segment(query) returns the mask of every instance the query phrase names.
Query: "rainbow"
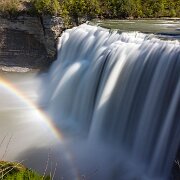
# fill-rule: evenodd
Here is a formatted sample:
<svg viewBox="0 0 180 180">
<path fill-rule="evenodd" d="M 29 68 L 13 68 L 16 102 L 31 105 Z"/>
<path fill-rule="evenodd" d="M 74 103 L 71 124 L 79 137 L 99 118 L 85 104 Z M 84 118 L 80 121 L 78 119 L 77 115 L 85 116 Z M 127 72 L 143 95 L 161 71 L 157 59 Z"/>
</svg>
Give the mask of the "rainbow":
<svg viewBox="0 0 180 180">
<path fill-rule="evenodd" d="M 0 76 L 0 86 L 4 87 L 6 89 L 12 94 L 16 96 L 23 102 L 31 108 L 34 112 L 35 113 L 36 113 L 39 118 L 46 127 L 51 130 L 52 133 L 55 137 L 56 138 L 60 140 L 61 141 L 63 141 L 63 136 L 59 129 L 57 129 L 55 125 L 54 126 L 53 122 L 47 114 L 46 114 L 41 110 L 29 99 L 20 91 L 16 88 L 16 86 L 12 84 L 3 78 L 3 80 Z"/>
<path fill-rule="evenodd" d="M 12 94 L 16 96 L 23 102 L 27 105 L 35 112 L 42 122 L 42 123 L 46 125 L 48 129 L 50 129 L 55 138 L 61 142 L 59 143 L 63 143 L 64 145 L 63 138 L 63 136 L 59 129 L 57 129 L 48 115 L 37 107 L 33 102 L 29 99 L 20 91 L 18 89 L 15 85 L 11 84 L 8 80 L 5 79 L 0 77 L 0 86 L 1 86 L 6 89 Z M 77 169 L 76 169 L 74 164 L 72 155 L 67 149 L 64 144 L 65 154 L 64 155 L 71 165 L 72 170 L 74 175 L 74 179 L 77 180 L 79 180 L 79 173 Z"/>
</svg>

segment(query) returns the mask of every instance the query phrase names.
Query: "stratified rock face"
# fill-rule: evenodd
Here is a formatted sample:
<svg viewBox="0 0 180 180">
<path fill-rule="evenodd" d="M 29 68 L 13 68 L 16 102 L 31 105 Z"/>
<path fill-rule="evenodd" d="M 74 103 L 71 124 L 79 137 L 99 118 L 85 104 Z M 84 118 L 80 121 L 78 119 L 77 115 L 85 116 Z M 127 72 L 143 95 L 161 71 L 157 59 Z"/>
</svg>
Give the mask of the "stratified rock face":
<svg viewBox="0 0 180 180">
<path fill-rule="evenodd" d="M 61 17 L 57 17 L 43 16 L 41 20 L 42 20 L 44 34 L 46 47 L 48 55 L 50 59 L 53 59 L 56 54 L 55 55 L 56 51 L 57 47 L 56 48 L 57 39 L 60 35 L 62 32 L 64 28 L 64 26 L 63 21 Z"/>
<path fill-rule="evenodd" d="M 36 39 L 32 34 L 28 34 L 27 32 L 9 29 L 3 29 L 3 31 L 0 31 L 0 41 L 1 45 L 0 58 L 0 65 L 10 66 L 31 67 L 37 67 L 37 68 L 45 65 L 48 63 L 46 50 L 43 44 Z"/>
<path fill-rule="evenodd" d="M 19 67 L 38 68 L 43 68 L 48 66 L 52 61 L 56 59 L 56 46 L 57 38 L 61 33 L 63 29 L 63 23 L 60 17 L 58 21 L 50 20 L 55 18 L 48 18 L 48 27 L 46 22 L 44 25 L 44 20 L 37 17 L 21 16 L 15 19 L 10 19 L 0 18 L 0 66 L 15 66 Z"/>
</svg>

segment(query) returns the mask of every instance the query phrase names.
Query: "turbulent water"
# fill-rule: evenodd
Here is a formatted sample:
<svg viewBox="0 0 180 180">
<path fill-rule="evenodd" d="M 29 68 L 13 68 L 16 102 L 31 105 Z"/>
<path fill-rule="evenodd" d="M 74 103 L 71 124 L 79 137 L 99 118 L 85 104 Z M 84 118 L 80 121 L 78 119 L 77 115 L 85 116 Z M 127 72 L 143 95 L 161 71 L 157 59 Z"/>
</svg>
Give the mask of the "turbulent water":
<svg viewBox="0 0 180 180">
<path fill-rule="evenodd" d="M 68 134 L 70 132 L 75 136 L 72 132 L 76 133 L 85 143 L 79 143 L 79 147 L 77 147 L 77 154 L 85 154 L 87 161 L 80 165 L 85 168 L 92 163 L 91 172 L 98 171 L 91 179 L 95 179 L 132 180 L 130 179 L 145 180 L 166 179 L 170 178 L 170 173 L 180 141 L 180 45 L 179 41 L 163 41 L 158 39 L 153 36 L 136 32 L 118 34 L 99 27 L 91 26 L 85 24 L 64 32 L 59 42 L 59 46 L 58 59 L 52 66 L 46 79 L 48 83 L 45 89 L 46 102 L 48 105 L 47 109 L 49 113 L 55 120 L 57 126 Z M 104 165 L 104 169 L 98 169 L 95 164 L 101 161 Z"/>
</svg>

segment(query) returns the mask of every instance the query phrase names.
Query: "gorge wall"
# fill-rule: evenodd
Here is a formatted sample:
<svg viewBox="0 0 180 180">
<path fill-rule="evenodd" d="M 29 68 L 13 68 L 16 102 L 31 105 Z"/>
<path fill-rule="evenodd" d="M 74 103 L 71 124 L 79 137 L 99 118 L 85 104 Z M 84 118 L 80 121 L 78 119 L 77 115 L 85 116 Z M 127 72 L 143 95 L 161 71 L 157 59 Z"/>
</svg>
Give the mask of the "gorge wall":
<svg viewBox="0 0 180 180">
<path fill-rule="evenodd" d="M 26 15 L 22 16 L 19 16 L 15 18 L 10 18 L 0 17 L 0 69 L 6 68 L 7 69 L 18 67 L 22 68 L 26 68 L 39 69 L 46 68 L 52 61 L 56 59 L 56 51 L 57 37 L 59 37 L 62 32 L 64 28 L 63 21 L 60 17 L 51 17 L 47 16 L 41 17 L 32 17 Z"/>
</svg>

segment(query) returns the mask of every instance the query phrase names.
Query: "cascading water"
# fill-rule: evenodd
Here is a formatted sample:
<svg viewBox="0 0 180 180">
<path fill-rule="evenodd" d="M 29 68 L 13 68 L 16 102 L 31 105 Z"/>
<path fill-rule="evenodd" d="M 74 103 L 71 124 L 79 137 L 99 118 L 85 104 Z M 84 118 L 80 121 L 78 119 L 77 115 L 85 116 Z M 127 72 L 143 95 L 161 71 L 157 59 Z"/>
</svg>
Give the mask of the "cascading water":
<svg viewBox="0 0 180 180">
<path fill-rule="evenodd" d="M 73 128 L 84 134 L 88 143 L 103 143 L 117 150 L 116 157 L 124 160 L 120 167 L 116 167 L 118 171 L 102 179 L 118 179 L 122 180 L 139 179 L 150 179 L 148 180 L 160 179 L 164 180 L 169 178 L 170 172 L 180 141 L 180 43 L 177 41 L 163 41 L 153 36 L 136 32 L 130 33 L 124 33 L 110 32 L 105 29 L 84 24 L 78 27 L 65 31 L 60 39 L 59 46 L 58 60 L 53 64 L 48 75 L 48 86 L 45 93 L 48 104 L 48 110 L 50 114 L 55 119 L 57 126 L 62 127 Z M 121 167 L 126 164 L 127 173 L 121 171 Z"/>
</svg>

